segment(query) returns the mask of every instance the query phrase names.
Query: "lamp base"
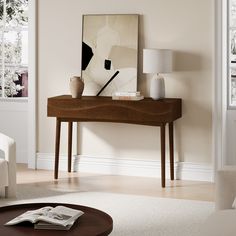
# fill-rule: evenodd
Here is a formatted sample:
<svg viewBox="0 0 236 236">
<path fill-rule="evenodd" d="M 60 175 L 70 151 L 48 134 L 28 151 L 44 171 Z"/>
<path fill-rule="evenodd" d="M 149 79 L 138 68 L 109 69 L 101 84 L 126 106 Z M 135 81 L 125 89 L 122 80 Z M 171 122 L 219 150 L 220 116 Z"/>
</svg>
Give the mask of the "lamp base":
<svg viewBox="0 0 236 236">
<path fill-rule="evenodd" d="M 156 75 L 152 78 L 150 86 L 150 97 L 155 100 L 157 100 L 165 97 L 165 87 L 164 78 L 160 77 L 157 75 Z"/>
</svg>

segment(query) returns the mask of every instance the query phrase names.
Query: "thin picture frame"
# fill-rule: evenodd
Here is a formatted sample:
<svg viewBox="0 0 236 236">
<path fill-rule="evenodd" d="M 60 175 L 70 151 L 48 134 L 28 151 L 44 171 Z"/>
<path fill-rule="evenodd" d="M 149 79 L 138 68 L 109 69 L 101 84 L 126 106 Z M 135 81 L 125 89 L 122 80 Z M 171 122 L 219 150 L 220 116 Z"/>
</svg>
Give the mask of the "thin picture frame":
<svg viewBox="0 0 236 236">
<path fill-rule="evenodd" d="M 138 58 L 138 40 L 139 18 L 139 14 L 90 14 L 86 15 L 83 15 L 82 24 L 82 39 L 81 72 L 81 78 L 83 79 L 85 86 L 83 95 L 102 96 L 112 96 L 113 93 L 117 91 L 137 91 Z"/>
</svg>

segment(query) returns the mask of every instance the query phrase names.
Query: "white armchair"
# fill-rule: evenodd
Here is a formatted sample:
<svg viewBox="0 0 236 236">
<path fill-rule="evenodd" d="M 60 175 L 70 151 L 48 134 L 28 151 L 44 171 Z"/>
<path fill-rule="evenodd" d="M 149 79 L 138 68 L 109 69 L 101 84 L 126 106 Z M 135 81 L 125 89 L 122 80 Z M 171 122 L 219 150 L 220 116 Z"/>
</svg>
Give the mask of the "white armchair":
<svg viewBox="0 0 236 236">
<path fill-rule="evenodd" d="M 216 172 L 216 178 L 215 180 L 216 184 L 215 205 L 216 210 L 207 220 L 201 228 L 201 232 L 200 232 L 199 236 L 236 236 L 236 209 L 232 209 L 233 202 L 236 196 L 236 166 L 226 166 Z"/>
<path fill-rule="evenodd" d="M 11 138 L 1 133 L 0 134 L 0 149 L 4 154 L 3 158 L 0 158 L 0 193 L 4 194 L 6 198 L 7 197 L 15 197 L 16 195 L 16 146 L 15 141 Z"/>
<path fill-rule="evenodd" d="M 216 176 L 216 197 L 215 201 L 216 205 L 216 210 L 232 209 L 232 205 L 234 200 L 236 196 L 236 166 L 225 166 L 225 167 L 217 171 Z"/>
</svg>

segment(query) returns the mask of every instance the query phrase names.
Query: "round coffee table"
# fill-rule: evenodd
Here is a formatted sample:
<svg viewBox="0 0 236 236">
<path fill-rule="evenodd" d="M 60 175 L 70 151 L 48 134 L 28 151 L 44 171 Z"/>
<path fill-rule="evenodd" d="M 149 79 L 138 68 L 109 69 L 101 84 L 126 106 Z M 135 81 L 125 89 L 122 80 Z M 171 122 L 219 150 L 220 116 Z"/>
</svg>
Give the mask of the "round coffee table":
<svg viewBox="0 0 236 236">
<path fill-rule="evenodd" d="M 23 204 L 0 207 L 0 236 L 45 236 L 49 235 L 51 236 L 56 235 L 61 236 L 59 235 L 67 236 L 65 235 L 76 236 L 106 236 L 110 234 L 113 228 L 113 221 L 111 217 L 106 213 L 96 209 L 85 206 L 68 204 L 52 203 L 31 203 L 29 204 Z M 60 205 L 83 211 L 84 213 L 74 224 L 71 229 L 67 231 L 51 230 L 35 230 L 32 224 L 27 224 L 11 226 L 4 226 L 5 223 L 25 212 L 31 210 L 35 210 L 42 207 L 49 206 L 54 207 Z"/>
</svg>

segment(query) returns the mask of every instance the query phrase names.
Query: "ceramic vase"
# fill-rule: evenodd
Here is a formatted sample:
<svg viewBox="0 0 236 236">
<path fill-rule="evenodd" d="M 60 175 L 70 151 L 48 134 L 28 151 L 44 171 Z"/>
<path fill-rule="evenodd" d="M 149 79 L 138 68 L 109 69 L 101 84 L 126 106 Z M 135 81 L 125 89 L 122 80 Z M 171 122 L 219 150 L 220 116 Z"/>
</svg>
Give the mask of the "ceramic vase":
<svg viewBox="0 0 236 236">
<path fill-rule="evenodd" d="M 69 83 L 70 91 L 73 99 L 74 98 L 81 98 L 84 88 L 84 84 L 83 80 L 79 77 L 77 76 L 73 76 L 75 77 L 70 78 L 70 85 Z"/>
</svg>

